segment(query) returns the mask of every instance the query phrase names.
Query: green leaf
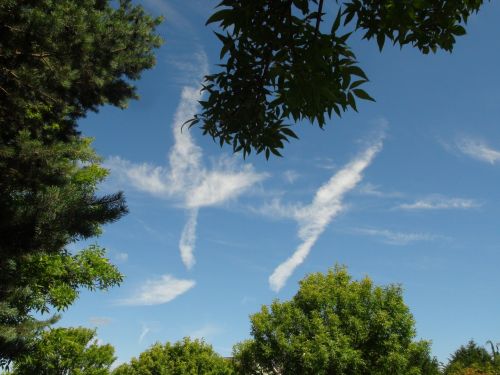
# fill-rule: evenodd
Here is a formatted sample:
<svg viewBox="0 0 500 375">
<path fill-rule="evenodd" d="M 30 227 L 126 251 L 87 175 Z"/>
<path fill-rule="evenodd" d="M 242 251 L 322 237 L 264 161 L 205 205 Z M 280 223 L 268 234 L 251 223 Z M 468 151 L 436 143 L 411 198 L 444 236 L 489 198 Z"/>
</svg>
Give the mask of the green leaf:
<svg viewBox="0 0 500 375">
<path fill-rule="evenodd" d="M 365 80 L 357 80 L 359 81 L 354 81 L 350 86 L 350 88 L 351 90 L 369 81 Z"/>
<path fill-rule="evenodd" d="M 456 25 L 453 29 L 452 33 L 455 35 L 460 36 L 465 35 L 466 33 L 466 31 L 464 27 L 460 25 Z"/>
<path fill-rule="evenodd" d="M 222 34 L 214 31 L 214 33 L 221 42 L 225 45 L 228 41 L 229 37 Z"/>
<path fill-rule="evenodd" d="M 368 78 L 362 69 L 357 66 L 353 65 L 348 67 L 347 70 L 350 74 L 358 76 L 365 79 L 366 80 L 368 80 Z"/>
<path fill-rule="evenodd" d="M 347 100 L 349 105 L 357 112 L 357 109 L 355 99 L 353 95 L 349 92 L 347 96 Z"/>
<path fill-rule="evenodd" d="M 335 33 L 338 29 L 340 25 L 341 18 L 342 12 L 341 13 L 341 8 L 340 6 L 336 17 L 332 25 L 331 32 L 331 34 L 335 34 Z"/>
<path fill-rule="evenodd" d="M 375 101 L 367 92 L 361 89 L 352 89 L 353 92 L 358 98 L 371 101 Z"/>
<path fill-rule="evenodd" d="M 333 108 L 335 112 L 338 116 L 339 117 L 343 116 L 342 115 L 338 106 L 337 105 L 333 105 Z"/>
<path fill-rule="evenodd" d="M 348 11 L 350 12 L 346 12 L 347 16 L 344 21 L 344 26 L 345 26 L 352 20 L 355 15 L 355 12 L 353 11 Z"/>
<path fill-rule="evenodd" d="M 289 128 L 286 127 L 281 129 L 281 132 L 288 136 L 293 138 L 298 139 L 298 136 Z"/>
<path fill-rule="evenodd" d="M 384 45 L 385 39 L 385 35 L 383 33 L 379 33 L 378 35 L 377 33 L 377 43 L 380 51 L 382 51 Z"/>
<path fill-rule="evenodd" d="M 229 9 L 223 9 L 211 15 L 206 22 L 205 25 L 206 26 L 212 23 L 218 22 L 224 20 L 224 19 L 229 17 L 233 11 Z"/>
<path fill-rule="evenodd" d="M 277 156 L 282 157 L 282 155 L 276 148 L 272 147 L 271 149 L 270 147 L 270 150 L 273 154 Z"/>
</svg>

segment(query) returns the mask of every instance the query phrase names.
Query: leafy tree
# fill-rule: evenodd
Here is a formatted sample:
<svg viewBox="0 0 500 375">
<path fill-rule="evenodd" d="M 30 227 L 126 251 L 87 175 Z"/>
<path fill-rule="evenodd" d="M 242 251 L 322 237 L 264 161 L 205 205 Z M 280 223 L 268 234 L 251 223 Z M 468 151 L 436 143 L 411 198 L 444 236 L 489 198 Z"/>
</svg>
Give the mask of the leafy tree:
<svg viewBox="0 0 500 375">
<path fill-rule="evenodd" d="M 453 375 L 498 375 L 499 373 L 497 370 L 496 372 L 490 367 L 492 366 L 486 366 L 471 365 L 470 367 L 457 369 L 453 372 Z"/>
<path fill-rule="evenodd" d="M 253 150 L 259 153 L 264 151 L 267 159 L 271 153 L 279 155 L 284 142 L 297 137 L 290 127 L 290 121 L 307 120 L 324 128 L 326 117 L 339 116 L 350 108 L 357 110 L 356 99 L 373 100 L 361 87 L 368 81 L 348 43 L 353 32 L 360 31 L 367 40 L 375 39 L 381 51 L 386 40 L 400 46 L 411 45 L 426 54 L 441 49 L 452 52 L 456 37 L 466 33 L 464 26 L 470 15 L 480 10 L 483 0 L 337 0 L 337 11 L 327 15 L 327 9 L 335 8 L 322 0 L 252 0 L 221 0 L 218 10 L 208 19 L 207 24 L 217 23 L 221 30 L 216 34 L 222 44 L 220 55 L 224 60 L 221 71 L 206 76 L 203 89 L 208 97 L 201 102 L 202 111 L 187 123 L 191 126 L 200 123 L 203 132 L 223 144 L 230 144 L 235 152 L 242 151 L 245 157 Z M 331 20 L 331 24 L 322 28 L 323 16 Z"/>
<path fill-rule="evenodd" d="M 90 329 L 81 327 L 77 328 L 61 328 L 51 329 L 42 333 L 29 353 L 16 360 L 14 363 L 12 375 L 64 375 L 68 374 L 75 375 L 107 375 L 111 366 L 115 359 L 114 354 L 114 349 L 110 344 L 102 345 L 98 344 L 95 331 Z"/>
<path fill-rule="evenodd" d="M 420 340 L 422 341 L 413 342 L 410 344 L 409 353 L 409 368 L 413 369 L 414 373 L 422 375 L 442 375 L 441 367 L 440 363 L 437 358 L 432 356 L 431 351 L 431 346 L 429 341 Z M 414 371 L 419 368 L 420 372 Z"/>
<path fill-rule="evenodd" d="M 104 256 L 104 250 L 95 245 L 75 254 L 71 254 L 66 247 L 69 243 L 98 235 L 102 224 L 116 220 L 127 212 L 122 193 L 96 197 L 97 184 L 105 178 L 107 171 L 99 165 L 100 160 L 92 149 L 90 139 L 75 136 L 65 142 L 58 141 L 47 144 L 40 140 L 32 137 L 29 131 L 23 129 L 9 145 L 0 144 L 0 193 L 2 197 L 0 204 L 0 280 L 0 366 L 5 364 L 28 349 L 30 341 L 48 324 L 53 323 L 55 319 L 50 319 L 46 322 L 36 320 L 31 313 L 65 309 L 77 298 L 79 288 L 96 289 L 106 289 L 122 282 L 122 275 Z"/>
<path fill-rule="evenodd" d="M 492 348 L 492 353 L 489 353 L 485 348 L 478 345 L 471 339 L 465 346 L 462 346 L 454 352 L 444 370 L 444 375 L 463 375 L 476 374 L 495 375 L 500 374 L 500 361 L 493 345 L 490 341 Z"/>
<path fill-rule="evenodd" d="M 112 373 L 114 375 L 134 375 L 155 374 L 196 375 L 200 374 L 213 375 L 227 375 L 234 374 L 231 362 L 215 353 L 211 346 L 200 340 L 191 340 L 187 337 L 182 340 L 173 344 L 167 343 L 164 345 L 158 343 L 154 345 L 146 351 L 140 354 L 139 358 L 133 358 L 129 364 L 124 364 L 115 369 Z"/>
<path fill-rule="evenodd" d="M 384 375 L 388 374 L 415 375 L 431 375 L 438 373 L 437 361 L 430 356 L 429 343 L 422 341 L 414 343 L 415 331 L 413 317 L 403 301 L 401 287 L 394 285 L 384 287 L 374 286 L 371 280 L 366 278 L 360 281 L 353 281 L 344 267 L 337 266 L 325 274 L 319 273 L 312 274 L 301 281 L 299 290 L 292 300 L 284 302 L 276 300 L 269 306 L 263 306 L 260 312 L 251 316 L 251 330 L 253 338 L 236 346 L 234 350 L 235 362 L 240 374 L 335 374 Z"/>
<path fill-rule="evenodd" d="M 490 346 L 491 352 L 491 357 L 492 361 L 496 366 L 500 368 L 500 351 L 499 346 L 500 348 L 500 343 L 498 343 L 494 344 L 491 340 L 489 340 L 485 343 Z"/>
<path fill-rule="evenodd" d="M 106 104 L 125 107 L 129 99 L 137 97 L 132 81 L 138 79 L 142 71 L 152 67 L 155 62 L 153 51 L 162 42 L 154 30 L 161 20 L 152 18 L 129 0 L 110 1 L 106 0 L 1 0 L 0 5 L 0 197 L 0 332 L 0 367 L 27 351 L 37 334 L 55 319 L 39 322 L 32 313 L 66 309 L 77 297 L 79 288 L 104 289 L 120 283 L 122 276 L 104 256 L 104 250 L 94 245 L 76 254 L 69 253 L 67 245 L 78 240 L 91 238 L 101 233 L 101 226 L 119 219 L 127 210 L 122 193 L 100 196 L 96 194 L 97 186 L 108 172 L 100 166 L 100 160 L 91 147 L 91 140 L 80 136 L 77 127 L 78 119 Z"/>
</svg>

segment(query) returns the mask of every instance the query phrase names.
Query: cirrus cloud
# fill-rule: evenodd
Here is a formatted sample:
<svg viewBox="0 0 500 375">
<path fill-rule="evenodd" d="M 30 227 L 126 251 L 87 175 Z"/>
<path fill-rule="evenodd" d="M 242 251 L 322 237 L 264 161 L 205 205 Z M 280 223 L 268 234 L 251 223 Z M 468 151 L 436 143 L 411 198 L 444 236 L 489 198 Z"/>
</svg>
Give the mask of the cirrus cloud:
<svg viewBox="0 0 500 375">
<path fill-rule="evenodd" d="M 481 206 L 481 204 L 473 199 L 457 198 L 450 198 L 437 195 L 421 199 L 414 202 L 402 204 L 396 207 L 397 208 L 405 210 L 437 210 L 460 209 L 468 209 L 477 208 Z"/>
<path fill-rule="evenodd" d="M 500 150 L 495 149 L 490 146 L 485 142 L 481 140 L 468 137 L 461 137 L 456 143 L 458 150 L 464 154 L 473 158 L 477 160 L 489 163 L 493 165 L 494 164 L 500 161 Z"/>
<path fill-rule="evenodd" d="M 194 287 L 196 283 L 194 280 L 178 279 L 170 275 L 166 274 L 157 279 L 152 279 L 148 280 L 139 288 L 137 292 L 130 297 L 126 299 L 118 301 L 119 305 L 138 306 L 146 306 L 163 304 L 171 301 Z"/>
<path fill-rule="evenodd" d="M 363 172 L 372 162 L 377 153 L 382 149 L 383 134 L 378 139 L 350 162 L 336 173 L 323 185 L 317 191 L 311 203 L 304 206 L 297 205 L 289 206 L 281 206 L 278 200 L 267 207 L 267 212 L 284 217 L 288 216 L 296 220 L 299 226 L 298 235 L 302 242 L 288 259 L 275 268 L 269 279 L 270 288 L 276 292 L 281 289 L 297 267 L 304 262 L 316 242 L 328 225 L 342 210 L 344 206 L 342 202 L 344 195 L 355 187 L 362 179 Z"/>
<path fill-rule="evenodd" d="M 182 261 L 189 270 L 195 263 L 194 252 L 198 211 L 202 207 L 218 206 L 235 199 L 244 193 L 251 187 L 267 177 L 266 173 L 257 173 L 251 164 L 240 165 L 234 158 L 222 157 L 215 162 L 211 169 L 204 167 L 202 161 L 202 150 L 194 141 L 188 128 L 183 126 L 185 121 L 193 117 L 197 110 L 200 97 L 200 87 L 185 86 L 182 91 L 180 102 L 175 112 L 172 128 L 174 143 L 168 155 L 169 166 L 160 166 L 147 163 L 133 163 L 116 156 L 108 159 L 105 165 L 111 169 L 113 175 L 134 188 L 160 198 L 177 201 L 184 208 L 189 211 L 189 216 L 181 235 L 179 246 Z M 206 74 L 207 68 L 206 55 L 199 68 L 199 76 Z"/>
</svg>

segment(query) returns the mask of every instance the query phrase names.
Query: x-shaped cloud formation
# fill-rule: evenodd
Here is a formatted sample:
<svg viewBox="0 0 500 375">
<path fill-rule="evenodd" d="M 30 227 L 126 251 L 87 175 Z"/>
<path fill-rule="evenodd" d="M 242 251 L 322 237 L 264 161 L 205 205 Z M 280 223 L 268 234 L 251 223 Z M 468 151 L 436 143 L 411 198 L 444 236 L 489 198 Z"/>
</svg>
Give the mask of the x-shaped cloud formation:
<svg viewBox="0 0 500 375">
<path fill-rule="evenodd" d="M 190 213 L 181 235 L 179 245 L 182 261 L 189 270 L 195 263 L 194 252 L 198 212 L 200 208 L 219 205 L 236 198 L 252 186 L 265 178 L 266 174 L 255 172 L 251 164 L 237 165 L 234 159 L 223 157 L 218 160 L 212 169 L 208 169 L 203 166 L 201 148 L 195 144 L 188 129 L 183 126 L 184 122 L 195 114 L 200 96 L 200 88 L 185 86 L 182 91 L 180 103 L 174 116 L 173 127 L 174 144 L 169 154 L 169 167 L 157 166 L 145 163 L 141 164 L 135 164 L 117 157 L 110 158 L 107 164 L 114 173 L 124 176 L 137 189 L 159 197 L 177 200 Z"/>
<path fill-rule="evenodd" d="M 182 91 L 180 103 L 174 116 L 173 127 L 174 144 L 169 154 L 169 165 L 165 167 L 152 165 L 147 163 L 135 164 L 117 157 L 111 158 L 107 163 L 114 173 L 122 176 L 137 189 L 162 198 L 177 200 L 189 215 L 180 237 L 179 246 L 182 261 L 189 270 L 195 263 L 194 252 L 198 213 L 200 208 L 220 205 L 239 196 L 251 187 L 265 178 L 266 174 L 256 172 L 250 164 L 242 165 L 227 157 L 220 158 L 210 170 L 203 166 L 201 148 L 195 144 L 188 129 L 182 127 L 185 121 L 193 116 L 196 111 L 200 94 L 199 87 L 185 86 Z M 371 163 L 377 153 L 382 149 L 382 134 L 361 153 L 343 168 L 333 175 L 324 185 L 319 188 L 310 204 L 305 206 L 297 205 L 281 206 L 280 202 L 274 202 L 274 206 L 267 206 L 264 210 L 273 211 L 273 215 L 295 218 L 299 226 L 298 235 L 302 242 L 291 257 L 277 267 L 269 278 L 270 287 L 277 292 L 282 288 L 295 269 L 303 262 L 319 237 L 331 221 L 343 208 L 342 200 L 345 194 L 351 190 L 361 181 L 363 172 Z M 206 58 L 202 53 L 200 66 L 206 67 Z"/>
</svg>

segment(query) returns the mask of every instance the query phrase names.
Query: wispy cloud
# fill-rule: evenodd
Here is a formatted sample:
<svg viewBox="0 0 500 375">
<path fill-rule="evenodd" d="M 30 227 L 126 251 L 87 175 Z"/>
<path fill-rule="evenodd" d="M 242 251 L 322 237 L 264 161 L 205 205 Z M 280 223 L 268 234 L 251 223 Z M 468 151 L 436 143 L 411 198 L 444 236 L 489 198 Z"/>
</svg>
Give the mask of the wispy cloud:
<svg viewBox="0 0 500 375">
<path fill-rule="evenodd" d="M 293 170 L 285 170 L 287 171 L 283 172 L 283 177 L 287 183 L 292 184 L 300 177 L 300 175 L 297 171 Z"/>
<path fill-rule="evenodd" d="M 387 191 L 383 190 L 380 186 L 372 184 L 373 183 L 367 183 L 360 185 L 357 191 L 359 194 L 376 197 L 379 198 L 396 198 L 401 197 L 404 195 L 402 193 L 395 191 Z"/>
<path fill-rule="evenodd" d="M 303 216 L 304 205 L 300 203 L 282 203 L 281 198 L 275 198 L 270 201 L 266 202 L 262 205 L 258 207 L 254 207 L 252 206 L 248 207 L 248 210 L 254 213 L 266 216 L 272 219 L 289 219 L 300 220 L 302 214 Z"/>
<path fill-rule="evenodd" d="M 119 301 L 119 304 L 124 305 L 133 305 L 137 306 L 146 305 L 154 305 L 163 304 L 171 301 L 182 294 L 186 292 L 195 286 L 195 281 L 193 280 L 177 279 L 170 275 L 162 275 L 159 279 L 151 280 L 147 280 L 132 297 Z"/>
<path fill-rule="evenodd" d="M 414 242 L 423 241 L 433 241 L 437 239 L 443 238 L 444 237 L 426 233 L 419 233 L 397 232 L 385 229 L 363 228 L 357 228 L 353 230 L 353 234 L 354 233 L 367 236 L 371 236 L 380 238 L 384 243 L 392 245 L 407 245 Z"/>
<path fill-rule="evenodd" d="M 191 30 L 192 26 L 191 24 L 184 15 L 171 5 L 171 2 L 166 0 L 145 0 L 145 3 L 149 6 L 153 8 L 166 18 L 166 22 L 170 25 L 172 25 L 178 28 L 186 29 Z"/>
<path fill-rule="evenodd" d="M 186 87 L 182 89 L 181 100 L 174 116 L 173 126 L 174 144 L 169 154 L 169 166 L 157 166 L 146 163 L 135 164 L 117 157 L 110 158 L 106 164 L 114 174 L 134 187 L 139 190 L 160 198 L 176 200 L 182 206 L 189 211 L 189 218 L 182 232 L 179 244 L 182 260 L 187 268 L 191 268 L 195 264 L 194 252 L 198 209 L 203 207 L 218 206 L 235 199 L 251 187 L 265 178 L 266 174 L 256 172 L 251 164 L 241 165 L 233 158 L 222 157 L 215 161 L 211 169 L 205 168 L 202 164 L 202 150 L 194 141 L 188 128 L 183 127 L 184 122 L 195 114 L 200 96 L 200 87 Z M 205 57 L 199 68 L 205 74 L 207 65 Z"/>
<path fill-rule="evenodd" d="M 460 209 L 468 209 L 477 208 L 481 206 L 481 204 L 473 199 L 455 198 L 450 198 L 436 195 L 419 200 L 412 203 L 408 203 L 402 204 L 396 207 L 397 208 L 405 210 L 437 210 Z"/>
<path fill-rule="evenodd" d="M 477 160 L 489 163 L 494 164 L 500 160 L 500 150 L 495 149 L 491 147 L 485 142 L 481 140 L 465 137 L 461 137 L 456 143 L 457 148 L 464 154 L 473 158 Z"/>
<path fill-rule="evenodd" d="M 150 327 L 143 323 L 141 328 L 141 332 L 138 339 L 138 342 L 141 344 L 144 339 L 151 331 Z"/>
<path fill-rule="evenodd" d="M 123 252 L 119 252 L 115 254 L 113 256 L 115 260 L 122 263 L 127 262 L 129 255 L 128 257 L 128 253 Z"/>
<path fill-rule="evenodd" d="M 190 212 L 188 220 L 182 232 L 179 244 L 181 259 L 188 269 L 194 265 L 195 260 L 193 255 L 196 238 L 196 231 L 198 210 L 193 208 Z"/>
<path fill-rule="evenodd" d="M 207 339 L 222 332 L 222 329 L 218 326 L 214 324 L 209 323 L 202 326 L 202 327 L 190 332 L 188 336 L 192 338 L 199 339 Z"/>
<path fill-rule="evenodd" d="M 354 188 L 362 179 L 362 172 L 371 164 L 376 154 L 382 149 L 382 135 L 375 142 L 353 160 L 331 177 L 329 181 L 319 188 L 311 204 L 304 206 L 295 206 L 280 208 L 279 202 L 275 203 L 273 209 L 279 215 L 292 217 L 298 222 L 299 228 L 298 234 L 302 242 L 298 247 L 291 257 L 277 267 L 269 278 L 270 288 L 275 291 L 279 291 L 284 285 L 293 272 L 305 259 L 308 255 L 312 247 L 333 218 L 339 214 L 343 208 L 342 200 L 345 194 Z"/>
<path fill-rule="evenodd" d="M 200 66 L 204 68 L 207 63 L 206 56 L 202 50 L 197 50 L 199 51 L 194 53 L 190 50 L 189 54 L 177 53 L 166 60 L 167 63 L 173 72 L 169 78 L 169 80 L 178 86 L 198 86 L 201 77 L 200 72 L 204 72 L 208 69 L 200 70 Z"/>
<path fill-rule="evenodd" d="M 253 304 L 258 300 L 255 297 L 245 296 L 241 299 L 240 303 L 243 305 L 249 304 Z"/>
<path fill-rule="evenodd" d="M 314 166 L 318 168 L 324 169 L 332 171 L 332 170 L 336 170 L 338 167 L 337 163 L 332 158 L 328 157 L 318 157 L 314 158 Z"/>
<path fill-rule="evenodd" d="M 112 321 L 112 319 L 108 317 L 91 317 L 90 316 L 89 321 L 92 325 L 99 327 L 100 326 L 105 326 L 111 323 Z"/>
</svg>

